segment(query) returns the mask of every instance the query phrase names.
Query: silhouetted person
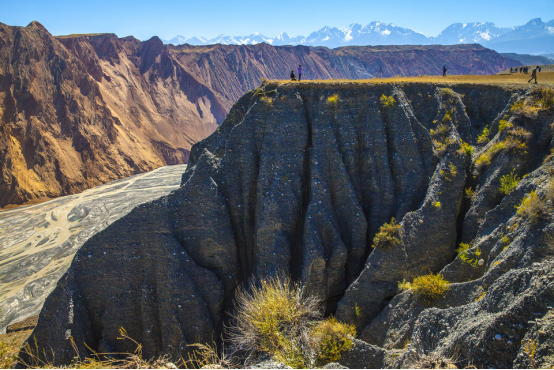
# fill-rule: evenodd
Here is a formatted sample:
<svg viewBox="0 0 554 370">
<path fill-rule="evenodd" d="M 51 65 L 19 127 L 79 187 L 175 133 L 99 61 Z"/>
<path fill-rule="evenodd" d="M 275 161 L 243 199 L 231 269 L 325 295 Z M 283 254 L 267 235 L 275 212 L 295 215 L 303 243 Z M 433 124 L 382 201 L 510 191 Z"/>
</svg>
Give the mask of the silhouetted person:
<svg viewBox="0 0 554 370">
<path fill-rule="evenodd" d="M 443 66 L 443 76 L 444 78 L 447 74 L 447 70 L 445 66 Z"/>
<path fill-rule="evenodd" d="M 292 70 L 290 75 L 291 81 L 296 81 L 296 76 L 293 70 Z"/>
<path fill-rule="evenodd" d="M 528 84 L 529 83 L 534 79 L 535 80 L 535 84 L 537 84 L 537 71 L 539 67 L 537 67 L 539 66 L 535 67 L 532 71 L 530 80 L 528 80 Z"/>
<path fill-rule="evenodd" d="M 380 67 L 379 70 L 379 78 L 382 78 L 383 76 L 382 67 Z"/>
<path fill-rule="evenodd" d="M 302 68 L 300 64 L 297 70 L 298 74 L 298 81 L 302 80 L 301 79 L 302 72 Z"/>
<path fill-rule="evenodd" d="M 520 67 L 520 68 L 519 72 L 522 73 L 523 71 L 523 67 Z"/>
<path fill-rule="evenodd" d="M 513 68 L 511 66 L 510 71 L 510 73 L 513 73 Z"/>
</svg>

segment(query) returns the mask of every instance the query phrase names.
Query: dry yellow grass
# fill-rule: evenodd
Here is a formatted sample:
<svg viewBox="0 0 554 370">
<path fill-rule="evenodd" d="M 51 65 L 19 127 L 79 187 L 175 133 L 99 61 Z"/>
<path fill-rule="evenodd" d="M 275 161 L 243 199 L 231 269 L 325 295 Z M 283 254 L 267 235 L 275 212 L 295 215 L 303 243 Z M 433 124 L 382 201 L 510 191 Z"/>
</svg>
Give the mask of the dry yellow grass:
<svg viewBox="0 0 554 370">
<path fill-rule="evenodd" d="M 525 74 L 515 73 L 513 74 L 483 75 L 453 75 L 445 77 L 439 76 L 403 77 L 377 78 L 370 79 L 348 80 L 331 79 L 327 80 L 304 80 L 300 81 L 280 80 L 271 80 L 267 83 L 294 84 L 329 83 L 358 83 L 362 84 L 413 83 L 455 84 L 475 84 L 498 85 L 535 85 L 527 82 L 530 78 L 530 74 Z M 554 84 L 554 72 L 542 72 L 538 74 L 538 85 Z"/>
</svg>

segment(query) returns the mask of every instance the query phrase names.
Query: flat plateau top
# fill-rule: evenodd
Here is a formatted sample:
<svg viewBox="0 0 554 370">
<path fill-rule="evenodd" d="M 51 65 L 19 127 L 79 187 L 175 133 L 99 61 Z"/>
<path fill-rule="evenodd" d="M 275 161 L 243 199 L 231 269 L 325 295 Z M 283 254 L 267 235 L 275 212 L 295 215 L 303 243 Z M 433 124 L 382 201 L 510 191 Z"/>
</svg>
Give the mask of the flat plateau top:
<svg viewBox="0 0 554 370">
<path fill-rule="evenodd" d="M 326 84 L 333 83 L 339 84 L 344 83 L 375 84 L 387 84 L 394 83 L 398 84 L 407 83 L 423 83 L 446 84 L 472 84 L 495 85 L 521 87 L 521 85 L 535 86 L 554 85 L 554 72 L 548 72 L 544 71 L 537 74 L 537 84 L 531 83 L 527 83 L 531 76 L 531 69 L 528 74 L 520 73 L 509 73 L 493 75 L 453 75 L 444 77 L 440 76 L 401 77 L 379 78 L 351 80 L 330 79 L 328 80 L 306 80 L 302 81 L 278 80 L 270 80 L 269 83 L 290 84 L 299 84 L 322 83 Z"/>
</svg>

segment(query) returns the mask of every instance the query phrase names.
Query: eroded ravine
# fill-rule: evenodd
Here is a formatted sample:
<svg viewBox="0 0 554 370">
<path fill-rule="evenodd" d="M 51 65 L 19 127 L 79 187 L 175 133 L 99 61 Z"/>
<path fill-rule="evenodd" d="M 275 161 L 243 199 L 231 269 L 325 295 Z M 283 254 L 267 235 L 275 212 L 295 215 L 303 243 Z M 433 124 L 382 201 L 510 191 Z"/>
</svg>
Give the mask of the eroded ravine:
<svg viewBox="0 0 554 370">
<path fill-rule="evenodd" d="M 67 335 L 73 336 L 83 356 L 88 351 L 81 341 L 97 351 L 133 351 L 128 345 L 116 340 L 119 327 L 125 327 L 130 336 L 142 344 L 147 357 L 163 353 L 180 354 L 187 343 L 204 342 L 220 332 L 237 284 L 276 273 L 290 274 L 302 282 L 306 294 L 316 294 L 339 319 L 357 324 L 362 339 L 386 349 L 401 348 L 414 334 L 414 345 L 424 343 L 419 315 L 432 315 L 409 292 L 400 293 L 397 282 L 439 270 L 454 284 L 448 296 L 436 305 L 453 321 L 467 316 L 449 311 L 471 309 L 483 278 L 489 288 L 510 272 L 509 264 L 502 266 L 496 244 L 517 215 L 514 205 L 534 186 L 543 187 L 548 164 L 539 166 L 552 144 L 552 111 L 540 107 L 531 112 L 509 109 L 521 98 L 534 99 L 529 89 L 479 85 L 367 84 L 341 83 L 267 84 L 239 99 L 218 131 L 194 147 L 180 188 L 171 195 L 139 207 L 92 238 L 81 249 L 44 308 L 34 336 L 41 343 L 51 343 L 61 364 L 74 356 Z M 513 193 L 486 207 L 489 189 L 514 168 L 522 175 L 533 171 Z M 374 235 L 393 216 L 401 225 L 401 245 L 396 248 L 371 248 Z M 469 227 L 473 254 L 479 245 L 482 262 L 477 268 L 464 263 L 455 252 L 461 237 Z M 537 241 L 530 225 L 521 221 L 521 243 Z M 468 185 L 477 183 L 466 214 L 459 215 Z M 511 364 L 475 355 L 472 350 L 465 355 L 480 364 Z M 512 268 L 526 268 L 539 257 L 520 257 Z M 489 143 L 479 143 L 477 138 L 487 124 L 491 130 Z M 462 345 L 444 342 L 442 336 L 432 338 L 434 348 Z M 488 164 L 476 164 L 487 153 L 491 157 Z M 467 152 L 464 142 L 475 146 L 473 154 Z M 487 341 L 488 330 L 475 341 Z M 512 361 L 517 353 L 515 347 L 508 358 Z M 511 124 L 499 129 L 501 119 Z M 491 148 L 501 148 L 491 155 Z"/>
</svg>

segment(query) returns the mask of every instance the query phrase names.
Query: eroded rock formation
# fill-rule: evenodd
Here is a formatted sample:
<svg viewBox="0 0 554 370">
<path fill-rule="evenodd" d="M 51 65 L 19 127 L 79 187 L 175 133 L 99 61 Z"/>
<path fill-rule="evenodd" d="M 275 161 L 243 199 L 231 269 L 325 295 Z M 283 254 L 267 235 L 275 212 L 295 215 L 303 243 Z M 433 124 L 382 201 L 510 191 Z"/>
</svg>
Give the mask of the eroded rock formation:
<svg viewBox="0 0 554 370">
<path fill-rule="evenodd" d="M 537 223 L 518 215 L 515 207 L 531 189 L 546 193 L 552 158 L 542 163 L 552 144 L 552 111 L 539 104 L 531 109 L 509 109 L 523 97 L 530 106 L 538 102 L 540 92 L 498 86 L 409 84 L 402 85 L 338 83 L 267 84 L 241 98 L 215 133 L 194 146 L 180 188 L 168 196 L 139 207 L 89 240 L 77 253 L 72 265 L 44 306 L 30 343 L 51 346 L 59 363 L 68 363 L 75 355 L 69 338 L 73 338 L 82 357 L 88 353 L 87 346 L 100 352 L 132 352 L 131 343 L 117 340 L 119 327 L 124 327 L 132 338 L 142 343 L 145 357 L 167 353 L 178 355 L 186 350 L 186 344 L 209 341 L 219 335 L 238 284 L 276 273 L 287 274 L 304 285 L 306 293 L 320 296 L 326 311 L 358 326 L 361 340 L 356 346 L 373 356 L 370 366 L 385 366 L 386 351 L 406 348 L 394 366 L 409 365 L 411 359 L 433 351 L 446 356 L 457 356 L 462 365 L 505 367 L 528 366 L 521 341 L 537 339 L 538 353 L 551 351 L 539 338 L 549 337 L 535 325 L 550 325 L 550 321 L 529 320 L 545 314 L 552 305 L 552 248 L 547 239 L 552 227 L 551 211 Z M 441 272 L 453 285 L 444 297 L 425 305 L 411 291 L 401 292 L 397 283 L 430 272 Z M 393 217 L 400 222 L 402 243 L 393 247 L 371 247 L 376 232 Z M 523 179 L 512 193 L 504 197 L 498 190 L 500 178 L 514 169 Z M 472 244 L 466 256 L 478 256 L 482 263 L 463 260 L 455 251 L 460 241 Z M 490 143 L 477 143 L 477 137 L 485 125 L 491 128 Z M 475 190 L 471 200 L 464 195 L 470 185 Z M 477 146 L 472 155 L 463 143 Z M 478 160 L 488 152 L 489 163 Z"/>
<path fill-rule="evenodd" d="M 262 79 L 287 79 L 291 70 L 301 63 L 305 69 L 305 78 L 314 79 L 346 78 L 353 79 L 373 77 L 377 72 L 375 65 L 383 66 L 385 76 L 403 75 L 438 74 L 441 68 L 436 61 L 448 64 L 451 73 L 495 73 L 512 66 L 514 62 L 478 45 L 379 47 L 351 47 L 334 50 L 303 47 L 274 47 L 266 44 L 254 45 L 173 46 L 164 44 L 156 36 L 144 43 L 132 37 L 119 38 L 113 34 L 53 36 L 37 21 L 26 27 L 11 27 L 0 23 L 0 174 L 0 207 L 80 192 L 108 181 L 151 170 L 164 165 L 186 163 L 191 145 L 212 133 L 223 120 L 235 101 L 249 90 L 257 87 Z"/>
</svg>

